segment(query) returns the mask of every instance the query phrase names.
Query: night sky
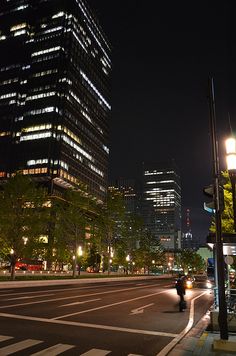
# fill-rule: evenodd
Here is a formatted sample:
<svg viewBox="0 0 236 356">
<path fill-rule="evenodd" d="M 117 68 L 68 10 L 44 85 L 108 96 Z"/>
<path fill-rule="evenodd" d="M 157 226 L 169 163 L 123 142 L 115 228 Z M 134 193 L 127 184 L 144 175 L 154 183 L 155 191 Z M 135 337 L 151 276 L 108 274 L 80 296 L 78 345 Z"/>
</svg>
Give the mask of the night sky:
<svg viewBox="0 0 236 356">
<path fill-rule="evenodd" d="M 220 165 L 222 170 L 226 168 L 224 154 L 224 141 L 229 131 L 229 115 L 233 129 L 236 129 L 234 100 L 235 88 L 235 50 L 231 44 L 236 42 L 234 38 L 235 29 L 234 25 L 235 11 L 233 1 L 211 1 L 205 0 L 191 1 L 87 0 L 96 13 L 113 49 L 112 58 L 113 65 L 111 138 L 110 143 L 110 178 L 115 179 L 120 177 L 138 179 L 140 175 L 141 163 L 151 161 L 161 162 L 173 158 L 180 170 L 182 186 L 182 198 L 183 232 L 185 228 L 185 208 L 191 208 L 191 225 L 194 238 L 204 243 L 212 216 L 203 209 L 204 198 L 202 191 L 204 186 L 212 183 L 212 161 L 209 124 L 208 81 L 209 76 L 214 78 L 217 121 L 217 133 L 219 141 Z"/>
</svg>

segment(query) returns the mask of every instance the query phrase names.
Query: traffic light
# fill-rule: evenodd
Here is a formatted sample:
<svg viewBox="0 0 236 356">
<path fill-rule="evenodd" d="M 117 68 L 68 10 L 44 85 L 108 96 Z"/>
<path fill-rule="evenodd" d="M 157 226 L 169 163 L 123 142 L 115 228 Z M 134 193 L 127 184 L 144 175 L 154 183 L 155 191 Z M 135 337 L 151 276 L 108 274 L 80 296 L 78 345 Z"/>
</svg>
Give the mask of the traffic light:
<svg viewBox="0 0 236 356">
<path fill-rule="evenodd" d="M 211 213 L 215 213 L 215 188 L 213 184 L 203 188 L 203 193 L 209 198 L 211 198 L 211 201 L 207 202 L 208 203 L 204 202 L 204 210 L 205 210 Z M 224 201 L 224 189 L 220 184 L 219 189 L 219 206 L 220 212 L 223 212 L 225 208 Z"/>
<path fill-rule="evenodd" d="M 214 186 L 212 185 L 210 185 L 203 188 L 203 190 L 204 195 L 208 196 L 207 197 L 212 199 L 212 200 L 206 203 L 205 201 L 204 203 L 204 210 L 205 210 L 211 213 L 215 213 L 215 209 L 214 194 Z"/>
</svg>

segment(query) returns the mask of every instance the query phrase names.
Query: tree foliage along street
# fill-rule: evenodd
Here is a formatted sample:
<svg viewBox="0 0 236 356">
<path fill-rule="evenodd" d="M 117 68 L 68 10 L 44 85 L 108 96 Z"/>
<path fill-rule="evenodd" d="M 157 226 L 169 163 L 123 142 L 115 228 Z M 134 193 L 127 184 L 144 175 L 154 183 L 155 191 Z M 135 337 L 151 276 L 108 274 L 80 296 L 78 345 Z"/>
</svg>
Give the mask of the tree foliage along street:
<svg viewBox="0 0 236 356">
<path fill-rule="evenodd" d="M 224 191 L 224 209 L 221 215 L 222 221 L 222 232 L 231 233 L 235 232 L 234 231 L 234 220 L 233 207 L 232 190 L 232 186 L 230 180 L 229 175 L 227 171 L 222 171 L 224 172 L 221 172 Z M 216 231 L 215 224 L 215 219 L 213 214 L 210 230 L 211 232 L 215 232 Z"/>
<path fill-rule="evenodd" d="M 15 268 L 16 262 L 19 257 L 24 257 L 27 255 L 36 256 L 38 253 L 38 247 L 41 245 L 40 236 L 47 226 L 47 219 L 48 209 L 46 206 L 46 191 L 36 186 L 29 177 L 24 176 L 19 173 L 9 179 L 7 183 L 3 187 L 3 189 L 0 193 L 0 241 L 5 257 L 9 259 L 11 264 L 11 278 L 15 279 Z"/>
<path fill-rule="evenodd" d="M 178 266 L 182 268 L 184 273 L 187 274 L 191 271 L 193 273 L 197 273 L 202 271 L 206 269 L 206 264 L 203 258 L 196 252 L 192 250 L 188 249 L 184 249 L 177 254 L 176 258 L 176 262 Z"/>
<path fill-rule="evenodd" d="M 141 218 L 126 211 L 123 196 L 120 192 L 113 190 L 108 191 L 107 200 L 103 205 L 87 193 L 86 187 L 82 186 L 76 190 L 69 189 L 58 195 L 48 195 L 47 191 L 35 184 L 30 178 L 18 173 L 7 181 L 2 187 L 0 205 L 0 253 L 4 260 L 8 259 L 11 264 L 11 278 L 15 279 L 15 266 L 18 259 L 23 258 L 40 259 L 46 261 L 48 268 L 52 266 L 61 270 L 65 264 L 73 267 L 73 277 L 81 266 L 90 267 L 98 271 L 102 268 L 110 273 L 111 267 L 121 265 L 128 271 L 133 271 L 134 268 L 143 268 L 149 273 L 154 260 L 156 265 L 164 264 L 164 255 L 160 243 L 150 232 L 145 229 Z"/>
</svg>

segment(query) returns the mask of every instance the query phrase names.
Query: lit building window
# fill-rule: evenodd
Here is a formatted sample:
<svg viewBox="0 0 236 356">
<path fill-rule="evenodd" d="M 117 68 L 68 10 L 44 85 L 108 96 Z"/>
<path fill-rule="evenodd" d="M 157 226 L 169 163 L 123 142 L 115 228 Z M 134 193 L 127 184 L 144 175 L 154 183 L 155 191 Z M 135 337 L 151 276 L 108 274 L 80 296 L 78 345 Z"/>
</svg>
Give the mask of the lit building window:
<svg viewBox="0 0 236 356">
<path fill-rule="evenodd" d="M 19 36 L 26 33 L 28 31 L 24 30 L 20 30 L 15 32 L 14 33 L 15 38 L 17 36 Z"/>
<path fill-rule="evenodd" d="M 40 125 L 37 125 L 25 128 L 22 129 L 22 132 L 32 132 L 36 131 L 49 130 L 52 126 L 52 124 L 44 124 Z"/>
<path fill-rule="evenodd" d="M 51 17 L 53 18 L 51 19 L 60 18 L 58 17 L 62 17 L 66 14 L 65 13 L 61 11 L 62 12 L 59 12 Z"/>
<path fill-rule="evenodd" d="M 30 168 L 32 169 L 27 169 L 23 170 L 23 174 L 26 175 L 30 174 L 31 175 L 40 174 L 44 174 L 48 172 L 48 169 L 46 168 Z"/>
<path fill-rule="evenodd" d="M 8 97 L 13 97 L 17 95 L 17 94 L 15 91 L 14 93 L 10 93 L 4 94 L 0 96 L 0 100 L 10 98 Z"/>
<path fill-rule="evenodd" d="M 14 26 L 10 28 L 10 30 L 11 32 L 16 31 L 20 29 L 22 29 L 26 27 L 28 25 L 26 23 L 23 23 L 15 25 Z"/>
<path fill-rule="evenodd" d="M 29 101 L 31 100 L 34 100 L 43 98 L 52 96 L 56 95 L 56 92 L 54 91 L 51 92 L 43 93 L 35 95 L 29 96 L 25 99 Z"/>
<path fill-rule="evenodd" d="M 104 173 L 93 165 L 92 164 L 88 164 L 89 167 L 95 172 L 102 177 L 104 177 Z"/>
<path fill-rule="evenodd" d="M 27 166 L 30 166 L 48 163 L 48 159 L 38 159 L 36 160 L 31 160 L 27 161 Z"/>
<path fill-rule="evenodd" d="M 8 131 L 4 132 L 0 132 L 0 137 L 5 136 L 9 136 L 12 134 Z"/>
<path fill-rule="evenodd" d="M 80 71 L 80 72 L 83 78 L 89 85 L 102 101 L 106 106 L 110 111 L 111 109 L 111 107 L 101 94 L 94 85 L 88 78 L 85 73 L 81 70 Z"/>
<path fill-rule="evenodd" d="M 46 132 L 42 133 L 29 135 L 25 135 L 20 137 L 20 141 L 26 141 L 33 140 L 44 139 L 52 136 L 52 133 L 50 132 Z"/>
<path fill-rule="evenodd" d="M 64 50 L 64 48 L 60 46 L 55 46 L 57 47 L 54 47 L 47 49 L 36 52 L 33 52 L 31 55 L 31 57 L 37 56 L 41 56 L 40 55 L 49 53 L 60 50 L 60 49 Z"/>
</svg>

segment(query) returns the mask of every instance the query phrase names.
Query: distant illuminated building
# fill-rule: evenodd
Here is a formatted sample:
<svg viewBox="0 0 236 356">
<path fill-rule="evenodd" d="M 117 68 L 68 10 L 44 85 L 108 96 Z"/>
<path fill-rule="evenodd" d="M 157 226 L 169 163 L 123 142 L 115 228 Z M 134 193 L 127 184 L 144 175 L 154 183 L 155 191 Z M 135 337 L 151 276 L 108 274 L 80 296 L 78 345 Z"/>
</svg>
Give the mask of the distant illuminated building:
<svg viewBox="0 0 236 356">
<path fill-rule="evenodd" d="M 197 249 L 198 245 L 198 243 L 193 239 L 193 235 L 191 229 L 191 225 L 190 210 L 188 207 L 186 210 L 186 232 L 183 233 L 182 238 L 182 248 L 185 249 Z"/>
<path fill-rule="evenodd" d="M 144 164 L 143 167 L 143 209 L 142 209 L 146 227 L 158 238 L 165 249 L 170 250 L 175 250 L 181 247 L 181 194 L 180 177 L 176 166 L 172 160 L 171 162 L 167 162 L 154 164 Z"/>
<path fill-rule="evenodd" d="M 126 179 L 120 178 L 115 180 L 110 183 L 109 189 L 115 189 L 119 191 L 123 195 L 124 199 L 125 206 L 128 213 L 138 214 L 139 212 L 139 190 L 138 190 L 136 181 L 133 179 Z"/>
</svg>

